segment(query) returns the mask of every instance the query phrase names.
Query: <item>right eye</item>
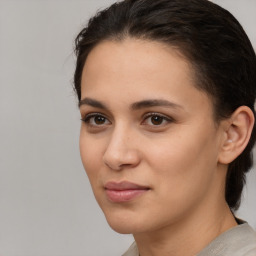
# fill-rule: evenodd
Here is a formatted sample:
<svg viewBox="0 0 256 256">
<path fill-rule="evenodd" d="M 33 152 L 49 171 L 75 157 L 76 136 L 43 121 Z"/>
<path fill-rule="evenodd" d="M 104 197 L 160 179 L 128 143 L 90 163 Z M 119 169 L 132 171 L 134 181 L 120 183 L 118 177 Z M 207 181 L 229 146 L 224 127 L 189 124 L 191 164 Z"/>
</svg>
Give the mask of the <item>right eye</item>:
<svg viewBox="0 0 256 256">
<path fill-rule="evenodd" d="M 101 114 L 93 113 L 86 115 L 85 117 L 81 119 L 83 122 L 91 126 L 98 126 L 109 125 L 110 123 L 110 122 L 106 117 Z"/>
</svg>

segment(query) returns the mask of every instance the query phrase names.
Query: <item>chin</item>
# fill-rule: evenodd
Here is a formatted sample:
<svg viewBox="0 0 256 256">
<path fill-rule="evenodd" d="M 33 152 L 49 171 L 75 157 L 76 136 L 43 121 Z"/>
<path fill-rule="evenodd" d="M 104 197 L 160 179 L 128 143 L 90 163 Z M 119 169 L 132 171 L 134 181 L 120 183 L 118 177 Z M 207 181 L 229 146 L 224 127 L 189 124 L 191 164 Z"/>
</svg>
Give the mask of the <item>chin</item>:
<svg viewBox="0 0 256 256">
<path fill-rule="evenodd" d="M 137 232 L 129 225 L 125 224 L 124 225 L 117 223 L 112 223 L 108 222 L 109 226 L 116 232 L 122 234 L 133 234 Z"/>
<path fill-rule="evenodd" d="M 137 217 L 127 214 L 118 214 L 113 212 L 111 213 L 105 213 L 105 216 L 108 223 L 111 228 L 118 233 L 123 234 L 132 234 L 141 232 L 143 230 L 145 223 L 143 220 L 142 224 Z"/>
</svg>

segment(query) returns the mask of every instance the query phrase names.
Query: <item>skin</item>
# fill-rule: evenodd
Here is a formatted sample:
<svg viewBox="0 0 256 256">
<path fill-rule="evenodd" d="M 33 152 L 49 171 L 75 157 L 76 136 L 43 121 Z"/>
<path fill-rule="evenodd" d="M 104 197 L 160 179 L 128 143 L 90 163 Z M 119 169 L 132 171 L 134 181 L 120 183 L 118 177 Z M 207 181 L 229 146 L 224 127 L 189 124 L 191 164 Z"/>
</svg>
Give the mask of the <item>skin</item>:
<svg viewBox="0 0 256 256">
<path fill-rule="evenodd" d="M 245 124 L 246 136 L 237 128 L 239 121 L 243 124 L 248 123 L 248 111 L 245 107 L 230 119 L 217 124 L 214 120 L 212 101 L 205 93 L 196 89 L 192 67 L 177 51 L 161 43 L 128 38 L 120 42 L 105 41 L 96 46 L 90 53 L 83 68 L 81 87 L 82 98 L 80 109 L 82 120 L 80 139 L 80 149 L 82 161 L 90 181 L 96 199 L 103 211 L 110 226 L 119 233 L 133 233 L 141 256 L 160 255 L 195 255 L 221 233 L 237 225 L 224 199 L 226 167 L 243 149 L 247 143 L 250 132 Z M 132 200 L 119 203 L 113 202 L 106 196 L 105 184 L 110 181 L 129 181 L 149 188 L 146 192 Z M 160 104 L 141 104 L 146 100 L 159 100 L 171 102 L 168 106 Z M 243 140 L 243 145 L 239 147 L 231 146 L 230 139 L 238 140 Z M 152 119 L 152 114 L 159 117 Z"/>
</svg>

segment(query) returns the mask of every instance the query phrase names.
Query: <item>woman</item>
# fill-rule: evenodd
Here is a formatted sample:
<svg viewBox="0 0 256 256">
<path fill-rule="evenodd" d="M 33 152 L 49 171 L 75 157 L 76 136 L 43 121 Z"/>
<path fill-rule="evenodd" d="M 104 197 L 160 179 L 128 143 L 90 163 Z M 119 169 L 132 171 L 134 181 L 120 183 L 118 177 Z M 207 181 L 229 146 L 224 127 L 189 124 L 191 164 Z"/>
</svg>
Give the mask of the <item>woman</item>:
<svg viewBox="0 0 256 256">
<path fill-rule="evenodd" d="M 82 120 L 80 139 L 81 158 L 90 181 L 95 197 L 103 211 L 110 226 L 118 233 L 132 233 L 136 241 L 124 255 L 128 256 L 171 255 L 209 255 L 256 256 L 256 234 L 248 224 L 234 216 L 235 211 L 239 206 L 245 175 L 252 165 L 251 153 L 255 140 L 255 113 L 254 108 L 256 80 L 256 57 L 250 42 L 238 21 L 229 12 L 206 0 L 124 0 L 97 14 L 79 34 L 76 40 L 77 63 L 74 79 Z"/>
</svg>

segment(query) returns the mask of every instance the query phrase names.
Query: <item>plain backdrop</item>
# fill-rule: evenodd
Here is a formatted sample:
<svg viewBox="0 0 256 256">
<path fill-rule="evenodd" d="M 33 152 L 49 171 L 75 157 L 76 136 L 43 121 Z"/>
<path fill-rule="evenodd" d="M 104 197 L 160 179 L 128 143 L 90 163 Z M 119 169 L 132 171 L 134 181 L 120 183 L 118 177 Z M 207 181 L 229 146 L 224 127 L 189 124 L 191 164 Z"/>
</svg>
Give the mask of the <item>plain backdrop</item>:
<svg viewBox="0 0 256 256">
<path fill-rule="evenodd" d="M 94 13 L 99 9 L 107 6 L 115 1 L 106 0 L 0 0 L 0 256 L 107 256 L 121 255 L 128 247 L 133 239 L 131 235 L 119 235 L 109 228 L 100 210 L 95 201 L 80 160 L 78 143 L 80 120 L 76 99 L 72 87 L 72 79 L 74 68 L 73 41 L 76 35 Z M 244 27 L 255 47 L 256 43 L 256 0 L 218 0 L 214 1 L 230 10 L 238 19 Z M 248 178 L 248 185 L 245 190 L 243 203 L 238 215 L 256 228 L 256 176 L 254 168 Z"/>
</svg>

